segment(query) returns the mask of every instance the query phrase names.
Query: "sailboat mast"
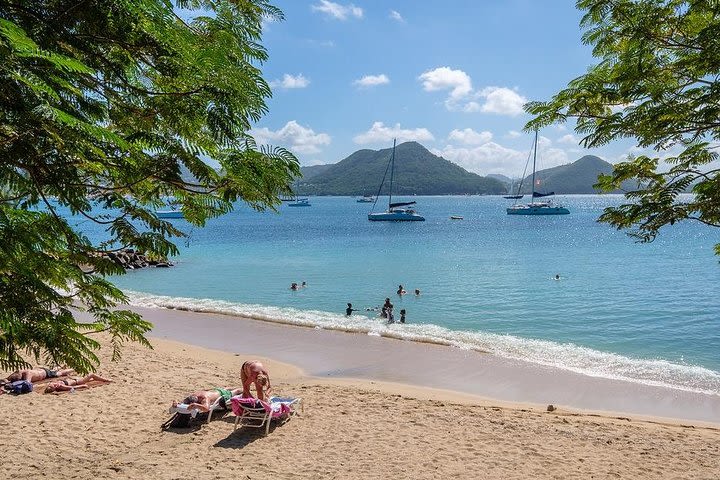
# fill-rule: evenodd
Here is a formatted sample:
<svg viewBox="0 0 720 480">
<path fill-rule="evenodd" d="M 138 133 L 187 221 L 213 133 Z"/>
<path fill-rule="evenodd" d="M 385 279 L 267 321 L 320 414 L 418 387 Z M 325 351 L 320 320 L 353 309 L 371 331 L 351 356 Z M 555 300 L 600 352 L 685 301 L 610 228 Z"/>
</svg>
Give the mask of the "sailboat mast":
<svg viewBox="0 0 720 480">
<path fill-rule="evenodd" d="M 537 153 L 538 135 L 538 131 L 536 128 L 535 135 L 534 143 L 533 160 L 533 171 L 532 175 L 531 194 L 531 202 L 535 199 L 535 181 L 536 161 Z"/>
<path fill-rule="evenodd" d="M 388 211 L 392 210 L 391 209 L 392 199 L 393 183 L 394 169 L 395 153 L 396 143 L 396 139 L 394 139 L 393 144 L 393 149 L 391 159 L 391 175 L 390 179 L 389 198 L 389 202 Z"/>
</svg>

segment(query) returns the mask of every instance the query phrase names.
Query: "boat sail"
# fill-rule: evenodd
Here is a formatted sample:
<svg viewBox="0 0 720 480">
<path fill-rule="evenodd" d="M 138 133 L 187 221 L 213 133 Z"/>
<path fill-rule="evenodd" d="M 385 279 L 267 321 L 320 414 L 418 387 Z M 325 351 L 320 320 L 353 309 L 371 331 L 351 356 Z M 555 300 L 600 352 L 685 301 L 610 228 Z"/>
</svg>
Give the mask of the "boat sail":
<svg viewBox="0 0 720 480">
<path fill-rule="evenodd" d="M 390 172 L 388 211 L 375 213 L 371 211 L 368 215 L 369 221 L 425 221 L 425 218 L 417 214 L 414 209 L 402 207 L 409 207 L 416 204 L 416 201 L 408 202 L 400 202 L 392 203 L 392 197 L 396 144 L 396 140 L 394 140 L 392 154 L 381 183 L 373 206 L 373 210 L 380 195 L 387 174 L 388 168 Z"/>
<path fill-rule="evenodd" d="M 556 204 L 551 200 L 535 202 L 535 198 L 541 198 L 554 195 L 554 192 L 543 193 L 535 191 L 536 181 L 535 182 L 537 154 L 538 132 L 536 128 L 533 151 L 533 165 L 531 195 L 532 197 L 531 203 L 525 204 L 521 204 L 517 203 L 506 209 L 507 215 L 563 215 L 571 213 L 568 209 L 560 205 Z M 518 195 L 505 197 L 510 198 L 517 199 L 520 192 L 518 188 Z M 520 194 L 519 198 L 523 198 Z"/>
<path fill-rule="evenodd" d="M 308 198 L 300 198 L 298 195 L 299 183 L 299 179 L 296 184 L 293 200 L 287 205 L 290 207 L 307 207 L 311 206 Z"/>
</svg>

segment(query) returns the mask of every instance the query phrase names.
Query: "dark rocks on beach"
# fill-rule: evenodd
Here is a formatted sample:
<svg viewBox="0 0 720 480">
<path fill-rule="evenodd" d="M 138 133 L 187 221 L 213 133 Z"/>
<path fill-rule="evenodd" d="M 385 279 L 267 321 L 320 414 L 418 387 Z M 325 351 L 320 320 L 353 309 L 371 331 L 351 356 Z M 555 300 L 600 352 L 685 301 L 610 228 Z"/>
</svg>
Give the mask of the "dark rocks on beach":
<svg viewBox="0 0 720 480">
<path fill-rule="evenodd" d="M 145 268 L 151 266 L 162 268 L 168 268 L 174 265 L 171 261 L 161 261 L 149 259 L 143 254 L 137 252 L 133 249 L 125 249 L 115 252 L 102 253 L 101 256 L 106 257 L 127 270 Z"/>
<path fill-rule="evenodd" d="M 547 411 L 550 412 L 557 410 L 555 409 L 557 408 L 553 405 L 551 404 L 547 406 Z"/>
</svg>

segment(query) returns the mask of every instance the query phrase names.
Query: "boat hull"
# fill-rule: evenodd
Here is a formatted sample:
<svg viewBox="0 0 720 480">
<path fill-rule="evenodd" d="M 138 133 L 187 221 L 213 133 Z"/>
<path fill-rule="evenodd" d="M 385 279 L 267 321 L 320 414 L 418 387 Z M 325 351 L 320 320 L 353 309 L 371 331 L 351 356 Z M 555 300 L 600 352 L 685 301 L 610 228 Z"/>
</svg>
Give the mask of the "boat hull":
<svg viewBox="0 0 720 480">
<path fill-rule="evenodd" d="M 290 207 L 310 207 L 311 205 L 310 203 L 304 202 L 301 202 L 297 203 L 291 203 L 287 205 Z"/>
<path fill-rule="evenodd" d="M 155 212 L 157 217 L 163 219 L 180 219 L 184 218 L 182 211 L 157 211 Z"/>
<path fill-rule="evenodd" d="M 380 213 L 372 213 L 368 214 L 368 220 L 373 221 L 425 221 L 425 218 L 419 215 L 414 213 L 400 212 L 384 212 Z"/>
<path fill-rule="evenodd" d="M 508 215 L 565 215 L 571 213 L 567 208 L 560 206 L 545 206 L 525 205 L 510 207 L 506 210 Z"/>
</svg>

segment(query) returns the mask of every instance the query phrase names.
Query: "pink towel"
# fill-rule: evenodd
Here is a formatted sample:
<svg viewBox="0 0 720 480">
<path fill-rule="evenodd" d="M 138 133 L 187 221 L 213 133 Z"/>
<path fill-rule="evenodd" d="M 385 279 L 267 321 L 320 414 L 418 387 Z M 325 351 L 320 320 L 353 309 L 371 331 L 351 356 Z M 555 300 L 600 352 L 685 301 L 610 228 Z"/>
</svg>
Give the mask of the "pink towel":
<svg viewBox="0 0 720 480">
<path fill-rule="evenodd" d="M 252 397 L 233 396 L 230 400 L 233 412 L 237 416 L 242 415 L 244 408 L 254 408 L 252 409 L 263 408 L 267 412 L 271 412 L 271 417 L 276 418 L 281 417 L 291 412 L 291 409 L 288 402 L 271 401 L 270 403 L 259 400 Z"/>
</svg>

